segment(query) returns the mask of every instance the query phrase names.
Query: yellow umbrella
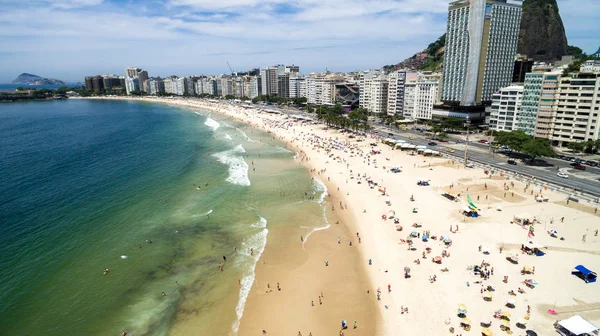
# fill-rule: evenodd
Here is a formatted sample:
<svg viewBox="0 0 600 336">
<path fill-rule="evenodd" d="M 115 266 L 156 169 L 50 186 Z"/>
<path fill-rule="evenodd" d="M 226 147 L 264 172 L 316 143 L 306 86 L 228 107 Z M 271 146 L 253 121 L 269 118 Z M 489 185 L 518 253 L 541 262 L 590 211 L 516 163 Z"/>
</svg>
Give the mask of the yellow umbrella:
<svg viewBox="0 0 600 336">
<path fill-rule="evenodd" d="M 504 317 L 509 318 L 511 317 L 511 314 L 509 312 L 505 311 L 502 311 L 500 315 Z"/>
<path fill-rule="evenodd" d="M 501 324 L 505 326 L 510 326 L 510 322 L 506 320 L 501 320 Z"/>
<path fill-rule="evenodd" d="M 462 318 L 461 320 L 461 324 L 462 323 L 466 325 L 470 325 L 471 323 L 470 319 L 466 318 Z"/>
<path fill-rule="evenodd" d="M 481 332 L 483 335 L 488 336 L 493 336 L 493 332 L 488 328 L 483 328 Z"/>
<path fill-rule="evenodd" d="M 466 310 L 467 308 L 465 304 L 459 304 L 459 305 L 458 309 L 461 310 Z"/>
<path fill-rule="evenodd" d="M 492 298 L 492 293 L 488 291 L 485 291 L 483 295 L 485 298 Z"/>
<path fill-rule="evenodd" d="M 528 266 L 524 266 L 523 269 L 523 270 L 528 272 L 532 271 L 532 268 Z"/>
</svg>

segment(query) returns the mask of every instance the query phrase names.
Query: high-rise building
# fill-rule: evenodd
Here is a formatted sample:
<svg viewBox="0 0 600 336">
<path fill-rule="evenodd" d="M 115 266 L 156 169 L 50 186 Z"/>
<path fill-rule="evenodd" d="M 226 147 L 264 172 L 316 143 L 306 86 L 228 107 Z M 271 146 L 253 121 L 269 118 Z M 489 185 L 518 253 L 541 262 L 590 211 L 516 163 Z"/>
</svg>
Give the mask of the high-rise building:
<svg viewBox="0 0 600 336">
<path fill-rule="evenodd" d="M 301 86 L 305 82 L 305 78 L 300 76 L 294 76 L 289 78 L 289 98 L 298 98 L 303 97 L 301 94 L 300 90 Z"/>
<path fill-rule="evenodd" d="M 543 72 L 530 72 L 525 75 L 523 89 L 523 94 L 520 112 L 517 121 L 517 129 L 522 131 L 531 136 L 535 135 L 536 126 L 536 122 L 540 100 L 541 91 L 544 74 Z"/>
<path fill-rule="evenodd" d="M 148 92 L 147 82 L 148 78 L 148 72 L 144 70 L 143 70 L 138 73 L 138 77 L 140 85 L 140 90 L 144 92 Z"/>
<path fill-rule="evenodd" d="M 427 120 L 432 119 L 433 107 L 437 99 L 437 95 L 439 83 L 436 77 L 432 77 L 427 75 L 419 74 L 414 78 L 414 72 L 404 85 L 403 113 L 402 115 L 405 119 L 418 120 L 416 119 Z"/>
<path fill-rule="evenodd" d="M 224 97 L 230 95 L 234 95 L 233 88 L 233 82 L 231 76 L 224 76 L 220 78 L 221 90 L 221 96 Z"/>
<path fill-rule="evenodd" d="M 511 81 L 514 67 L 514 59 L 516 52 L 520 25 L 523 0 L 459 0 L 450 2 L 449 6 L 446 39 L 443 68 L 441 101 L 466 106 L 478 105 L 491 101 L 492 94 L 501 88 L 509 85 Z"/>
<path fill-rule="evenodd" d="M 285 73 L 277 76 L 277 80 L 278 90 L 277 88 L 279 98 L 289 98 L 289 93 L 290 89 L 289 85 L 290 75 L 289 73 Z"/>
<path fill-rule="evenodd" d="M 293 65 L 288 65 L 290 66 L 285 66 L 285 73 L 299 73 L 299 66 Z"/>
<path fill-rule="evenodd" d="M 497 93 L 493 94 L 492 99 L 491 111 L 489 125 L 490 128 L 497 131 L 509 131 L 518 130 L 517 121 L 519 116 L 523 95 L 524 87 L 515 85 L 500 89 Z"/>
<path fill-rule="evenodd" d="M 131 91 L 144 91 L 144 86 L 143 88 L 144 83 L 148 78 L 148 73 L 139 68 L 126 68 L 125 85 L 127 94 L 130 94 Z"/>
<path fill-rule="evenodd" d="M 531 72 L 533 67 L 534 62 L 532 58 L 520 57 L 514 61 L 514 63 L 512 83 L 524 83 L 525 77 L 526 74 Z"/>
<path fill-rule="evenodd" d="M 402 70 L 392 71 L 388 76 L 389 83 L 388 90 L 388 94 L 387 113 L 391 115 L 395 115 L 402 116 L 404 108 L 404 86 L 406 78 L 406 72 Z"/>
<path fill-rule="evenodd" d="M 553 119 L 554 122 L 551 139 L 555 145 L 565 146 L 568 142 L 580 142 L 600 139 L 600 75 L 580 73 L 578 76 L 570 77 L 563 77 L 559 82 L 556 113 Z M 542 90 L 542 100 L 544 98 Z M 538 116 L 538 126 L 540 121 Z"/>
<path fill-rule="evenodd" d="M 126 89 L 127 94 L 129 94 L 133 91 L 139 91 L 140 89 L 139 83 L 139 79 L 136 75 L 136 77 L 128 77 L 125 79 L 125 83 Z"/>
<path fill-rule="evenodd" d="M 278 67 L 269 66 L 265 69 L 261 70 L 261 79 L 262 95 L 277 96 L 278 92 L 278 86 L 277 75 Z"/>
<path fill-rule="evenodd" d="M 366 109 L 372 113 L 387 113 L 388 93 L 388 86 L 389 84 L 387 76 L 379 69 L 362 73 L 360 74 L 359 91 L 359 106 Z"/>
<path fill-rule="evenodd" d="M 262 82 L 260 77 L 256 76 L 252 76 L 250 79 L 250 85 L 248 98 L 252 99 L 257 97 L 261 94 L 261 90 Z"/>
<path fill-rule="evenodd" d="M 326 104 L 334 104 L 336 93 L 335 87 L 336 83 L 344 82 L 344 78 L 340 76 L 332 74 L 326 75 L 317 75 L 306 78 L 307 93 L 306 91 L 307 102 L 311 104 L 321 105 Z"/>
<path fill-rule="evenodd" d="M 160 93 L 164 93 L 165 91 L 164 80 L 159 77 L 155 77 L 157 78 L 149 78 L 148 81 L 148 93 L 151 95 L 156 95 Z"/>
</svg>

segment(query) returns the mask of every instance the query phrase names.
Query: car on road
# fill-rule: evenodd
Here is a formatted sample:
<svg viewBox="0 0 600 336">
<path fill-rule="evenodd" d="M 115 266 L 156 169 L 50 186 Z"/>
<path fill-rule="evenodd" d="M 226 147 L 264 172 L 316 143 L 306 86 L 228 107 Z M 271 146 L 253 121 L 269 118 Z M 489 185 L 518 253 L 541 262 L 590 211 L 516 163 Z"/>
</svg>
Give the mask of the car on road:
<svg viewBox="0 0 600 336">
<path fill-rule="evenodd" d="M 488 142 L 488 140 L 482 139 L 483 140 L 479 140 L 478 142 L 483 144 L 487 144 Z"/>
<path fill-rule="evenodd" d="M 516 161 L 511 159 L 512 160 L 508 160 L 507 163 L 513 165 L 517 165 L 517 162 Z"/>
<path fill-rule="evenodd" d="M 557 175 L 558 176 L 562 178 L 567 178 L 569 177 L 568 174 L 567 174 L 564 172 L 558 172 Z"/>
<path fill-rule="evenodd" d="M 474 168 L 474 164 L 471 162 L 467 162 L 465 166 L 468 168 Z"/>
<path fill-rule="evenodd" d="M 428 145 L 431 146 L 435 146 L 438 144 L 434 142 L 428 142 Z"/>
<path fill-rule="evenodd" d="M 390 136 L 394 136 L 394 134 L 390 132 L 390 133 L 387 134 Z"/>
<path fill-rule="evenodd" d="M 575 165 L 574 168 L 578 170 L 584 170 L 586 169 L 584 165 L 578 164 L 579 165 Z"/>
<path fill-rule="evenodd" d="M 450 148 L 446 148 L 446 151 L 450 153 L 454 153 L 456 151 L 454 149 Z"/>
<path fill-rule="evenodd" d="M 588 161 L 587 160 L 586 165 L 593 167 L 597 167 L 598 165 L 599 164 L 593 161 Z"/>
</svg>

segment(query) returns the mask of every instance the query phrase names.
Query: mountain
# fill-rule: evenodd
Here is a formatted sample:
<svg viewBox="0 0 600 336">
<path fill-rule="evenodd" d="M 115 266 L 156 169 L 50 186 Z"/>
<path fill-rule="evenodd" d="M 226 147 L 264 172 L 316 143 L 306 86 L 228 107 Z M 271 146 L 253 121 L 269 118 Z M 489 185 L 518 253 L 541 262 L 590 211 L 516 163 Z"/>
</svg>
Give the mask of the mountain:
<svg viewBox="0 0 600 336">
<path fill-rule="evenodd" d="M 559 13 L 559 9 L 556 0 L 526 0 L 523 5 L 523 12 L 521 21 L 518 48 L 518 53 L 532 58 L 536 61 L 542 61 L 551 62 L 559 59 L 563 56 L 567 54 L 567 40 L 562 20 Z"/>
<path fill-rule="evenodd" d="M 567 40 L 564 28 L 556 0 L 525 0 L 523 4 L 523 10 L 520 28 L 517 52 L 522 55 L 526 55 L 531 58 L 537 61 L 552 61 L 559 60 L 563 55 L 567 55 Z M 384 69 L 389 70 L 403 68 L 417 70 L 439 70 L 443 62 L 443 53 L 445 45 L 445 33 L 436 41 L 430 44 L 428 48 L 397 64 L 384 66 Z"/>
<path fill-rule="evenodd" d="M 39 76 L 27 73 L 22 73 L 11 83 L 15 84 L 36 85 L 66 85 L 66 83 L 60 80 L 49 78 L 43 78 Z"/>
</svg>

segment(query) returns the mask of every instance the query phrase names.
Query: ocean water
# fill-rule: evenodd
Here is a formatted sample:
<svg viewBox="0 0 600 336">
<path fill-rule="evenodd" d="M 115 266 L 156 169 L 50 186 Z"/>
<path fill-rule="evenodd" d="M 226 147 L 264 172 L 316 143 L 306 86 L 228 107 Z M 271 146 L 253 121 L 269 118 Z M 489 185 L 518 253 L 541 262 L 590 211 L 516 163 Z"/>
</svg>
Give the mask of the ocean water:
<svg viewBox="0 0 600 336">
<path fill-rule="evenodd" d="M 74 100 L 1 104 L 0 111 L 0 299 L 0 335 L 119 335 L 124 329 L 131 335 L 235 335 L 254 276 L 254 267 L 265 245 L 270 230 L 292 226 L 318 229 L 327 226 L 322 195 L 326 192 L 323 186 L 312 181 L 306 169 L 294 162 L 292 153 L 269 135 L 218 115 L 152 103 L 120 101 Z M 306 201 L 305 194 L 316 197 L 314 201 Z M 217 266 L 227 258 L 222 272 Z"/>
</svg>

